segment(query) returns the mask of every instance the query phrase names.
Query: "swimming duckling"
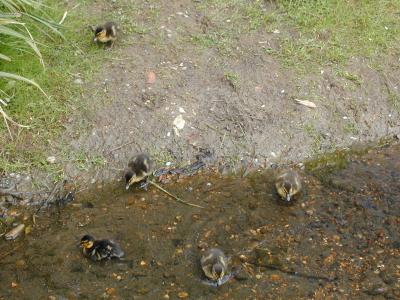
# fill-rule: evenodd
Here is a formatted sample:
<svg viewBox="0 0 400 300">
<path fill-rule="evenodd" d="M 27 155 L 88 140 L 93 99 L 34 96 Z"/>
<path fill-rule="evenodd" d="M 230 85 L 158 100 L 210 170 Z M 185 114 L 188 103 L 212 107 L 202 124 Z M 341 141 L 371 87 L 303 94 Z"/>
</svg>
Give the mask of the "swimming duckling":
<svg viewBox="0 0 400 300">
<path fill-rule="evenodd" d="M 118 244 L 110 240 L 105 239 L 103 240 L 96 240 L 90 235 L 86 235 L 81 238 L 80 244 L 82 247 L 84 256 L 89 258 L 94 261 L 100 261 L 106 259 L 120 258 L 124 256 L 124 253 Z"/>
<path fill-rule="evenodd" d="M 285 200 L 288 203 L 297 195 L 301 192 L 302 188 L 301 178 L 300 178 L 299 174 L 292 170 L 286 170 L 288 171 L 284 171 L 278 175 L 276 180 L 275 185 L 277 192 L 281 198 Z"/>
<path fill-rule="evenodd" d="M 107 22 L 103 25 L 97 26 L 91 26 L 91 28 L 95 35 L 94 40 L 95 43 L 100 42 L 106 44 L 110 44 L 110 48 L 112 48 L 116 39 L 117 39 L 117 26 L 115 23 L 111 22 Z"/>
<path fill-rule="evenodd" d="M 128 165 L 128 170 L 125 174 L 126 185 L 126 189 L 130 189 L 129 188 L 132 184 L 137 183 L 143 181 L 145 181 L 152 171 L 152 167 L 153 163 L 152 162 L 147 154 L 141 153 L 143 154 L 139 154 L 132 158 Z"/>
<path fill-rule="evenodd" d="M 216 281 L 216 285 L 219 286 L 224 283 L 223 278 L 227 272 L 228 266 L 228 259 L 225 255 L 223 251 L 217 248 L 212 248 L 205 252 L 200 261 L 202 270 L 207 277 L 212 280 Z"/>
</svg>

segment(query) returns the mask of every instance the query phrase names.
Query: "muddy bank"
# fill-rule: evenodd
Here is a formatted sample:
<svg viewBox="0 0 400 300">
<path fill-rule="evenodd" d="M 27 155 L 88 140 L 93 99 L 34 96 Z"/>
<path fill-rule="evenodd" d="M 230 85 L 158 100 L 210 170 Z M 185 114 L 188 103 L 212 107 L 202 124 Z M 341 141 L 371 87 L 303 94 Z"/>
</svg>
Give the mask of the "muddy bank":
<svg viewBox="0 0 400 300">
<path fill-rule="evenodd" d="M 222 31 L 221 25 L 210 22 L 210 17 L 216 14 L 212 5 L 207 9 L 193 1 L 176 1 L 172 3 L 139 1 L 140 14 L 133 13 L 137 25 L 149 30 L 150 34 L 124 33 L 123 39 L 110 55 L 110 60 L 84 93 L 85 113 L 78 112 L 71 117 L 66 139 L 71 151 L 80 153 L 88 160 L 93 182 L 114 179 L 120 175 L 118 171 L 125 167 L 126 162 L 135 152 L 146 151 L 155 157 L 160 167 L 168 162 L 179 164 L 185 164 L 193 160 L 201 148 L 212 152 L 217 163 L 233 167 L 240 165 L 243 160 L 264 166 L 277 162 L 298 162 L 324 152 L 358 143 L 400 134 L 399 111 L 390 100 L 398 89 L 400 76 L 396 57 L 389 57 L 379 70 L 370 69 L 367 59 L 353 58 L 344 69 L 355 77 L 351 80 L 344 78 L 338 71 L 338 66 L 321 66 L 320 70 L 304 74 L 282 66 L 279 58 L 270 53 L 280 48 L 281 37 L 291 32 L 286 28 L 277 28 L 276 33 L 259 30 L 233 34 L 227 29 L 227 39 L 221 38 L 220 43 L 205 45 L 200 38 Z M 87 181 L 88 177 L 74 162 L 64 164 L 65 176 Z M 317 108 L 309 108 L 296 103 L 296 99 L 313 101 Z M 128 14 L 124 5 L 111 4 L 112 8 Z M 271 11 L 275 9 L 273 5 L 266 5 L 265 9 Z M 105 164 L 101 167 L 95 164 L 100 160 Z M 152 16 L 157 10 L 157 17 Z"/>
<path fill-rule="evenodd" d="M 37 214 L 35 225 L 31 220 L 31 211 L 22 212 L 14 222 L 23 222 L 31 230 L 13 242 L 0 241 L 1 277 L 0 296 L 4 299 L 30 299 L 34 298 L 69 299 L 154 299 L 243 299 L 247 298 L 264 299 L 276 298 L 299 299 L 398 299 L 400 295 L 400 250 L 399 246 L 400 184 L 399 145 L 347 156 L 339 155 L 328 159 L 306 163 L 302 174 L 306 188 L 302 198 L 292 206 L 280 205 L 273 189 L 271 171 L 255 172 L 246 177 L 234 176 L 222 177 L 218 174 L 183 178 L 168 186 L 171 191 L 189 201 L 207 207 L 199 209 L 180 204 L 151 188 L 148 192 L 137 190 L 125 191 L 122 184 L 115 187 L 99 187 L 88 193 L 79 193 L 74 201 L 61 210 L 55 207 Z M 219 288 L 204 285 L 199 259 L 203 250 L 210 247 L 221 247 L 231 258 L 231 270 L 236 271 L 236 276 Z M 88 232 L 98 237 L 108 237 L 118 241 L 126 252 L 125 260 L 96 264 L 83 258 L 77 246 L 80 237 Z"/>
</svg>

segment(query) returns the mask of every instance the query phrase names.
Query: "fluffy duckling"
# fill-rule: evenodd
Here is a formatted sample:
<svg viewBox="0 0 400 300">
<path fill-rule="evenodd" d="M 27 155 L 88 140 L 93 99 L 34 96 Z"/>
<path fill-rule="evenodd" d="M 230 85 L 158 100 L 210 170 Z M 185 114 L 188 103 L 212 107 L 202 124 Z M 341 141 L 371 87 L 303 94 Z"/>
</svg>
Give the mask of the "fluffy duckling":
<svg viewBox="0 0 400 300">
<path fill-rule="evenodd" d="M 107 22 L 103 25 L 97 26 L 92 26 L 91 28 L 95 35 L 94 40 L 95 43 L 100 42 L 106 44 L 110 44 L 111 49 L 112 48 L 116 39 L 117 39 L 117 26 L 115 23 L 111 22 Z"/>
<path fill-rule="evenodd" d="M 80 244 L 83 250 L 83 253 L 85 257 L 89 258 L 94 261 L 100 261 L 106 259 L 120 258 L 124 256 L 124 253 L 118 244 L 110 240 L 105 239 L 103 240 L 96 240 L 90 235 L 86 235 L 81 238 Z"/>
<path fill-rule="evenodd" d="M 201 258 L 200 263 L 201 263 L 201 267 L 206 277 L 216 282 L 216 285 L 219 286 L 223 283 L 223 277 L 227 274 L 228 266 L 228 259 L 222 250 L 215 248 L 207 250 Z"/>
<path fill-rule="evenodd" d="M 302 188 L 301 178 L 300 178 L 299 174 L 292 170 L 288 170 L 282 172 L 277 176 L 275 184 L 276 190 L 280 197 L 288 203 L 297 195 L 301 192 Z"/>
<path fill-rule="evenodd" d="M 126 189 L 130 189 L 129 188 L 132 184 L 137 183 L 143 181 L 145 181 L 152 171 L 152 167 L 153 163 L 152 162 L 147 154 L 141 153 L 132 158 L 128 165 L 128 170 L 125 174 L 126 185 Z"/>
</svg>

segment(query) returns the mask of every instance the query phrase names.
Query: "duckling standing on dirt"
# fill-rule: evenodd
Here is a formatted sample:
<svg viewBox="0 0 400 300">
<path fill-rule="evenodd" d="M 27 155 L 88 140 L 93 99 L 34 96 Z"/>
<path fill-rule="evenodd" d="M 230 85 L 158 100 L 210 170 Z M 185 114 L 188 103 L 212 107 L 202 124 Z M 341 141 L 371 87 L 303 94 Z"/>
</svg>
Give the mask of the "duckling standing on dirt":
<svg viewBox="0 0 400 300">
<path fill-rule="evenodd" d="M 223 280 L 225 275 L 227 274 L 228 268 L 228 259 L 225 255 L 223 251 L 217 248 L 212 248 L 205 252 L 200 261 L 202 269 L 207 278 L 212 279 L 210 280 L 215 281 L 217 286 L 222 285 L 225 281 Z"/>
<path fill-rule="evenodd" d="M 110 44 L 110 48 L 112 48 L 116 39 L 117 39 L 117 26 L 115 23 L 111 22 L 107 22 L 103 25 L 97 26 L 92 26 L 90 27 L 94 33 L 95 34 L 94 41 L 95 43 L 100 42 L 106 44 Z"/>
<path fill-rule="evenodd" d="M 299 174 L 292 170 L 288 170 L 280 173 L 277 177 L 275 184 L 276 190 L 280 197 L 288 203 L 302 191 L 302 186 L 301 179 L 299 175 Z"/>
<path fill-rule="evenodd" d="M 112 241 L 107 239 L 101 240 L 96 240 L 90 235 L 86 235 L 81 238 L 80 244 L 82 247 L 84 256 L 94 261 L 100 261 L 106 259 L 111 259 L 116 258 L 118 259 L 124 256 L 124 252 L 121 249 L 119 245 Z"/>
<path fill-rule="evenodd" d="M 153 163 L 152 162 L 147 154 L 141 153 L 143 154 L 139 154 L 132 158 L 128 165 L 128 170 L 125 174 L 126 185 L 126 189 L 130 189 L 129 188 L 132 184 L 137 183 L 143 181 L 145 181 L 152 171 L 152 167 Z"/>
</svg>

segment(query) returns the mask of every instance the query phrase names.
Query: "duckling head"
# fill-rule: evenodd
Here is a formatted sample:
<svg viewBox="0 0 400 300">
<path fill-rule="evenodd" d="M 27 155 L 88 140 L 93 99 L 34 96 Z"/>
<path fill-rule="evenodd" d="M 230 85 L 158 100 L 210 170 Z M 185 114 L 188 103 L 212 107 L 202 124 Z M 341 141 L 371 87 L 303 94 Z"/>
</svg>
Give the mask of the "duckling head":
<svg viewBox="0 0 400 300">
<path fill-rule="evenodd" d="M 104 40 L 105 39 L 107 34 L 106 30 L 107 29 L 101 26 L 99 27 L 97 27 L 94 32 L 95 34 L 94 42 L 100 41 L 100 42 Z"/>
<path fill-rule="evenodd" d="M 130 170 L 126 172 L 125 175 L 126 186 L 126 190 L 128 190 L 130 186 L 134 183 L 135 183 L 135 181 L 137 177 L 136 173 L 131 170 Z"/>
<path fill-rule="evenodd" d="M 83 248 L 88 249 L 92 248 L 95 240 L 91 235 L 86 235 L 82 237 L 80 243 Z"/>
<path fill-rule="evenodd" d="M 283 188 L 285 192 L 286 196 L 285 198 L 287 202 L 290 202 L 292 199 L 293 193 L 293 189 L 292 184 L 291 184 L 287 182 L 285 182 L 283 186 Z"/>
<path fill-rule="evenodd" d="M 217 284 L 218 286 L 222 284 L 222 282 L 221 282 L 225 274 L 225 270 L 222 264 L 218 263 L 217 263 L 213 265 L 212 270 L 212 274 L 214 278 L 217 282 Z"/>
</svg>

